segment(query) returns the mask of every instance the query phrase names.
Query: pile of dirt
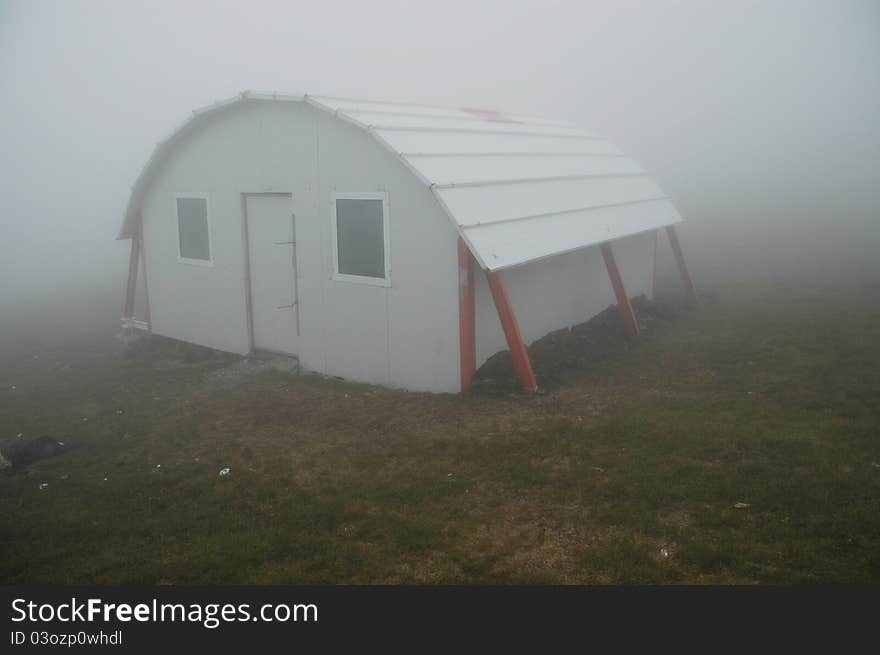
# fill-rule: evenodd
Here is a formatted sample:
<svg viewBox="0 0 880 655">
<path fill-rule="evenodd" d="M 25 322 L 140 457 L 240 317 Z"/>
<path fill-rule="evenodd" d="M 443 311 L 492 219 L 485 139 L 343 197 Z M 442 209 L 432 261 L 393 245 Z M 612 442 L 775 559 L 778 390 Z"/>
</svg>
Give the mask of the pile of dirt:
<svg viewBox="0 0 880 655">
<path fill-rule="evenodd" d="M 610 306 L 586 322 L 549 333 L 529 346 L 529 355 L 540 388 L 545 390 L 556 388 L 569 379 L 589 370 L 599 362 L 618 356 L 634 346 L 633 338 L 627 334 L 624 323 L 616 306 Z M 506 350 L 492 356 L 477 370 L 473 385 L 475 392 L 499 392 L 508 393 L 519 390 L 510 352 Z M 676 315 L 676 309 L 669 304 L 652 301 L 642 296 L 631 300 L 642 331 L 649 331 L 658 323 L 670 321 Z"/>
</svg>

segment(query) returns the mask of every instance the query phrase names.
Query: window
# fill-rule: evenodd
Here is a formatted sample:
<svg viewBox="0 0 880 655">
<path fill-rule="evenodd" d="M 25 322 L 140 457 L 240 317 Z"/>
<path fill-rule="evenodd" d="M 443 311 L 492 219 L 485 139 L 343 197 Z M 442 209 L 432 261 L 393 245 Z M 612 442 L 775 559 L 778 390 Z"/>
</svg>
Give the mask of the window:
<svg viewBox="0 0 880 655">
<path fill-rule="evenodd" d="M 211 244 L 208 214 L 208 200 L 206 194 L 179 194 L 175 197 L 178 234 L 179 260 L 186 263 L 211 264 Z"/>
<path fill-rule="evenodd" d="M 333 193 L 333 222 L 334 278 L 338 280 L 390 286 L 390 276 L 387 196 L 383 193 Z"/>
</svg>

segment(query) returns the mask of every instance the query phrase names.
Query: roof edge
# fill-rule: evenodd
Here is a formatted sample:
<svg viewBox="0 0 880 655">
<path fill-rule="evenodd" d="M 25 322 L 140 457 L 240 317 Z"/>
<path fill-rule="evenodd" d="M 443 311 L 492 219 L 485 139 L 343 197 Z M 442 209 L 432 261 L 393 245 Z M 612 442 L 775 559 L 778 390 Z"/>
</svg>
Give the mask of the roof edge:
<svg viewBox="0 0 880 655">
<path fill-rule="evenodd" d="M 283 94 L 275 92 L 259 92 L 245 90 L 236 95 L 192 110 L 187 119 L 175 126 L 168 135 L 156 143 L 149 157 L 136 178 L 131 190 L 123 217 L 123 222 L 117 235 L 116 240 L 129 239 L 133 237 L 141 200 L 140 194 L 148 180 L 149 175 L 178 139 L 206 117 L 250 101 L 278 101 L 301 102 L 305 100 L 306 95 Z"/>
</svg>

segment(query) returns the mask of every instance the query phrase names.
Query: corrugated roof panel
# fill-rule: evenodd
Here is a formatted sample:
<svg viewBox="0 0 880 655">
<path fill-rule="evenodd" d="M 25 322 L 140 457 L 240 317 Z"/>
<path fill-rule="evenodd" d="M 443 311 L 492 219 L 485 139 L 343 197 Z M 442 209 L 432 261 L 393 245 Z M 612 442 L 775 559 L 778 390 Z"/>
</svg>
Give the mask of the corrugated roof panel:
<svg viewBox="0 0 880 655">
<path fill-rule="evenodd" d="M 464 234 L 472 249 L 480 253 L 483 265 L 492 270 L 501 269 L 575 250 L 600 243 L 680 222 L 682 218 L 669 200 L 659 200 L 586 210 L 580 212 L 539 217 L 526 221 L 508 222 L 464 228 Z"/>
<path fill-rule="evenodd" d="M 666 198 L 656 181 L 647 175 L 636 177 L 603 177 L 579 179 L 554 180 L 476 187 L 458 187 L 435 189 L 436 193 L 461 226 L 512 220 L 549 213 L 555 213 L 593 207 L 625 203 L 640 200 Z"/>
<path fill-rule="evenodd" d="M 407 160 L 424 177 L 431 180 L 434 185 L 472 184 L 482 182 L 525 180 L 539 178 L 623 174 L 644 174 L 644 169 L 630 159 L 616 155 L 567 155 L 559 156 L 539 155 L 517 156 L 506 155 L 484 156 L 453 156 L 407 155 Z"/>
<path fill-rule="evenodd" d="M 469 154 L 482 155 L 488 153 L 504 154 L 545 153 L 621 154 L 620 150 L 610 141 L 597 139 L 570 139 L 551 136 L 495 134 L 464 132 L 429 132 L 382 130 L 375 130 L 376 135 L 386 142 L 395 152 L 402 154 Z"/>
<path fill-rule="evenodd" d="M 497 114 L 500 118 L 510 121 L 538 125 L 550 125 L 560 127 L 578 128 L 578 126 L 565 121 L 556 121 L 529 116 L 504 114 L 475 108 L 434 106 L 408 103 L 397 103 L 322 96 L 310 96 L 311 101 L 322 105 L 327 108 L 347 114 L 361 112 L 369 112 L 390 114 L 419 115 L 429 117 L 471 119 L 479 119 L 480 115 Z"/>
<path fill-rule="evenodd" d="M 384 113 L 383 112 L 346 111 L 341 113 L 350 119 L 368 127 L 390 130 L 483 132 L 489 133 L 550 135 L 569 138 L 594 139 L 599 137 L 592 132 L 575 128 L 550 125 L 510 122 L 485 120 L 474 117 L 453 118 Z"/>
<path fill-rule="evenodd" d="M 547 125 L 552 125 L 562 127 L 580 128 L 580 126 L 569 121 L 559 120 L 554 120 L 543 118 L 519 114 L 513 114 L 503 113 L 502 115 L 507 119 L 514 121 L 528 124 Z"/>
</svg>

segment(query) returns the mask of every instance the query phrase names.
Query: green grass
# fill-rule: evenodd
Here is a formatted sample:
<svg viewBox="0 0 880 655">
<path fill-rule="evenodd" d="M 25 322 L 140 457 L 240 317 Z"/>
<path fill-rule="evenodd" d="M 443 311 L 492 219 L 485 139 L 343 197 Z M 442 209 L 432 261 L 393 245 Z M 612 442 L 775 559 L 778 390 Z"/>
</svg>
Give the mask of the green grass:
<svg viewBox="0 0 880 655">
<path fill-rule="evenodd" d="M 880 299 L 869 287 L 847 290 L 721 290 L 698 309 L 655 324 L 636 342 L 577 370 L 541 397 L 475 391 L 463 396 L 412 394 L 303 376 L 264 373 L 225 388 L 205 382 L 211 371 L 230 365 L 225 355 L 185 364 L 153 356 L 120 360 L 104 342 L 23 354 L 0 371 L 0 436 L 71 435 L 72 451 L 0 478 L 0 578 L 7 583 L 756 583 L 880 581 Z M 228 478 L 217 477 L 223 465 L 233 470 Z"/>
</svg>

